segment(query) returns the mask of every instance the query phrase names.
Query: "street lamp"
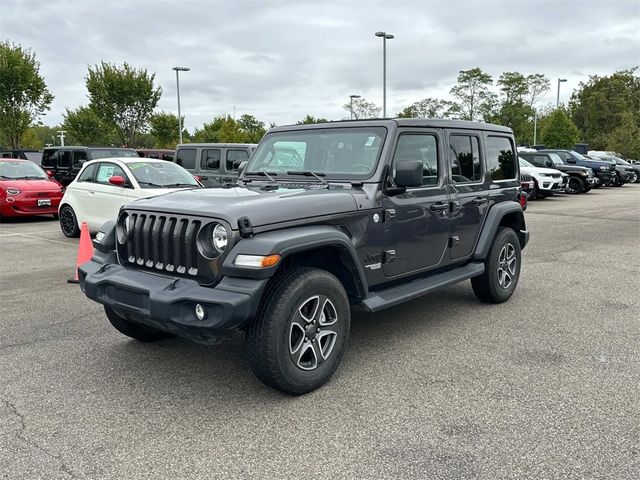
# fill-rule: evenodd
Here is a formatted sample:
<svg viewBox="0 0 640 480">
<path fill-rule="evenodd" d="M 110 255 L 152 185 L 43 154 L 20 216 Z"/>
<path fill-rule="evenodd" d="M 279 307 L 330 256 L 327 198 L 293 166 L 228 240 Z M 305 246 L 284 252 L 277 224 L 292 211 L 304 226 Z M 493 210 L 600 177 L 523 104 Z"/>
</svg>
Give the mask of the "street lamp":
<svg viewBox="0 0 640 480">
<path fill-rule="evenodd" d="M 66 145 L 64 143 L 65 133 L 68 133 L 65 131 L 57 131 L 58 135 L 58 137 L 60 140 L 60 145 L 62 146 Z"/>
<path fill-rule="evenodd" d="M 558 78 L 557 93 L 557 103 L 556 108 L 560 107 L 559 106 L 560 87 L 560 83 L 568 81 L 566 80 L 568 79 Z"/>
<path fill-rule="evenodd" d="M 173 68 L 176 72 L 177 95 L 178 109 L 179 131 L 179 143 L 183 142 L 182 134 L 181 111 L 180 106 L 180 102 L 179 79 L 179 72 L 181 71 L 186 72 L 191 70 L 187 67 L 177 67 L 177 66 Z"/>
<path fill-rule="evenodd" d="M 350 119 L 353 119 L 353 100 L 361 97 L 362 96 L 353 94 L 349 96 L 350 98 Z"/>
<path fill-rule="evenodd" d="M 379 31 L 375 33 L 375 37 L 381 37 L 383 40 L 383 118 L 386 118 L 386 40 L 394 39 L 394 35 L 388 33 L 383 31 Z"/>
</svg>

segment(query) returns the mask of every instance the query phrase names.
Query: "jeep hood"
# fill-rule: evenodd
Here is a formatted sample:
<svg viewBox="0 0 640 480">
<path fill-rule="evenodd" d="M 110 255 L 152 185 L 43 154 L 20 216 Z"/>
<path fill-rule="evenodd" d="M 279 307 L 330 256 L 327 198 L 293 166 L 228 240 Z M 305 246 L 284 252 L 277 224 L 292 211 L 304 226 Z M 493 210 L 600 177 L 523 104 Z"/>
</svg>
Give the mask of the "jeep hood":
<svg viewBox="0 0 640 480">
<path fill-rule="evenodd" d="M 351 212 L 357 210 L 357 203 L 352 190 L 331 187 L 330 189 L 313 185 L 312 187 L 294 188 L 281 187 L 276 190 L 263 189 L 259 187 L 239 188 L 212 188 L 184 190 L 154 197 L 136 200 L 127 204 L 127 209 L 132 209 L 177 214 L 210 217 L 225 220 L 235 229 L 239 218 L 248 217 L 254 227 L 327 215 Z"/>
</svg>

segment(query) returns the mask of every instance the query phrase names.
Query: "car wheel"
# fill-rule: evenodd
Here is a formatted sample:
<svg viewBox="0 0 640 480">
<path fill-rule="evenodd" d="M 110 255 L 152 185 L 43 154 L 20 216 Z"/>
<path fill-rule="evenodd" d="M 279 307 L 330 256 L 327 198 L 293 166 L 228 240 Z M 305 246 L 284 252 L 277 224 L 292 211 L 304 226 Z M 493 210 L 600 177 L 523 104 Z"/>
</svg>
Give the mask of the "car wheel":
<svg viewBox="0 0 640 480">
<path fill-rule="evenodd" d="M 59 213 L 59 217 L 60 225 L 62 231 L 65 236 L 71 238 L 75 238 L 80 235 L 80 231 L 75 213 L 72 207 L 68 205 L 62 207 Z"/>
<path fill-rule="evenodd" d="M 634 171 L 632 171 L 629 178 L 628 183 L 634 183 L 638 182 L 638 174 Z"/>
<path fill-rule="evenodd" d="M 539 195 L 539 191 L 537 182 L 534 178 L 533 185 L 529 197 L 532 200 L 537 199 Z"/>
<path fill-rule="evenodd" d="M 472 287 L 475 294 L 480 300 L 489 303 L 502 303 L 509 299 L 515 290 L 519 279 L 521 263 L 521 252 L 519 240 L 513 229 L 503 226 L 497 233 L 485 262 L 485 270 L 483 274 L 471 279 Z"/>
<path fill-rule="evenodd" d="M 337 368 L 343 356 L 350 328 L 350 309 L 347 295 L 341 282 L 329 272 L 319 269 L 305 267 L 292 269 L 274 278 L 263 296 L 264 300 L 255 319 L 246 331 L 251 368 L 261 381 L 270 387 L 292 395 L 300 395 L 319 388 L 330 378 Z"/>
<path fill-rule="evenodd" d="M 585 186 L 585 182 L 581 179 L 577 177 L 572 176 L 569 178 L 568 187 L 568 193 L 575 194 L 581 193 L 584 190 Z"/>
<path fill-rule="evenodd" d="M 151 342 L 165 339 L 173 337 L 172 334 L 130 321 L 117 314 L 114 310 L 109 307 L 105 306 L 104 309 L 109 322 L 121 333 L 127 336 L 142 342 Z"/>
</svg>

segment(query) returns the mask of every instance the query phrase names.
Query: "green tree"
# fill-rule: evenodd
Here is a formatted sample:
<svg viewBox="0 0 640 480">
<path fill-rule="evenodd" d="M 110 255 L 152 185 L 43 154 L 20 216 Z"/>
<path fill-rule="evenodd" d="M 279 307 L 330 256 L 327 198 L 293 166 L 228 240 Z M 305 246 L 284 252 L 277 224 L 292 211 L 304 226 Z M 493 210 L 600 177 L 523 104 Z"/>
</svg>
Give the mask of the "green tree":
<svg viewBox="0 0 640 480">
<path fill-rule="evenodd" d="M 464 71 L 460 71 L 457 80 L 457 84 L 450 90 L 450 94 L 459 101 L 460 118 L 466 120 L 476 120 L 480 119 L 480 112 L 483 111 L 483 104 L 495 102 L 495 95 L 489 89 L 493 84 L 493 80 L 491 76 L 477 67 L 472 69 Z M 484 107 L 484 113 L 487 114 L 487 104 Z"/>
<path fill-rule="evenodd" d="M 244 134 L 244 142 L 249 143 L 258 143 L 266 132 L 265 123 L 256 119 L 254 116 L 247 114 L 243 114 L 237 122 L 241 130 Z"/>
<path fill-rule="evenodd" d="M 228 115 L 225 120 L 218 132 L 218 137 L 220 142 L 225 143 L 245 143 L 246 139 L 245 132 L 243 132 L 238 122 Z"/>
<path fill-rule="evenodd" d="M 614 151 L 624 156 L 625 158 L 640 159 L 640 128 L 630 112 L 624 112 L 621 116 L 620 124 L 608 135 L 606 147 L 608 151 Z"/>
<path fill-rule="evenodd" d="M 90 107 L 96 114 L 108 124 L 114 127 L 119 138 L 124 145 L 131 145 L 138 134 L 143 133 L 147 130 L 149 119 L 161 96 L 161 87 L 154 87 L 155 74 L 149 74 L 146 69 L 137 69 L 126 63 L 121 66 L 103 62 L 89 69 L 86 84 L 89 93 Z"/>
<path fill-rule="evenodd" d="M 21 142 L 21 138 L 27 128 L 34 124 L 45 111 L 49 110 L 53 97 L 39 71 L 40 64 L 31 50 L 25 50 L 20 46 L 6 41 L 0 43 L 0 143 L 5 141 L 13 148 L 18 148 Z"/>
<path fill-rule="evenodd" d="M 534 108 L 536 103 L 543 97 L 550 88 L 550 80 L 543 74 L 529 74 L 526 79 L 528 89 L 526 97 L 526 102 L 530 108 Z"/>
<path fill-rule="evenodd" d="M 205 122 L 201 128 L 196 128 L 193 133 L 192 138 L 194 142 L 205 143 L 219 143 L 220 141 L 218 132 L 226 121 L 226 117 L 223 115 L 215 117 L 211 122 Z"/>
<path fill-rule="evenodd" d="M 346 103 L 343 107 L 355 120 L 360 119 L 375 118 L 379 117 L 380 112 L 380 108 L 372 102 L 368 102 L 363 98 L 354 98 L 352 102 Z"/>
<path fill-rule="evenodd" d="M 149 119 L 150 130 L 149 132 L 153 140 L 154 146 L 158 148 L 175 148 L 179 139 L 179 130 L 180 126 L 178 117 L 172 113 L 166 112 L 156 112 L 151 115 Z M 183 129 L 183 139 L 186 135 Z M 184 126 L 184 116 L 182 119 L 182 123 Z"/>
<path fill-rule="evenodd" d="M 63 119 L 62 129 L 67 131 L 70 137 L 67 141 L 67 144 L 73 137 L 73 142 L 82 145 L 114 145 L 116 141 L 117 136 L 114 128 L 97 115 L 90 107 L 82 106 L 74 110 L 66 109 Z"/>
<path fill-rule="evenodd" d="M 579 131 L 575 125 L 567 115 L 563 109 L 558 108 L 551 114 L 545 123 L 542 133 L 542 140 L 547 148 L 566 149 L 571 148 L 579 141 L 580 137 Z"/>
<path fill-rule="evenodd" d="M 396 116 L 400 118 L 451 118 L 455 113 L 454 105 L 453 102 L 429 97 L 416 102 L 400 111 Z"/>
<path fill-rule="evenodd" d="M 606 147 L 609 135 L 621 125 L 627 113 L 632 117 L 636 126 L 640 125 L 640 77 L 637 72 L 638 67 L 630 69 L 618 71 L 606 77 L 591 76 L 588 82 L 580 84 L 578 88 L 574 91 L 569 102 L 569 108 L 573 121 L 580 130 L 582 140 L 588 143 L 595 149 L 602 149 Z"/>
<path fill-rule="evenodd" d="M 310 124 L 324 123 L 328 123 L 329 122 L 326 118 L 320 117 L 313 117 L 312 115 L 308 114 L 303 118 L 303 119 L 296 122 L 297 125 Z"/>
</svg>

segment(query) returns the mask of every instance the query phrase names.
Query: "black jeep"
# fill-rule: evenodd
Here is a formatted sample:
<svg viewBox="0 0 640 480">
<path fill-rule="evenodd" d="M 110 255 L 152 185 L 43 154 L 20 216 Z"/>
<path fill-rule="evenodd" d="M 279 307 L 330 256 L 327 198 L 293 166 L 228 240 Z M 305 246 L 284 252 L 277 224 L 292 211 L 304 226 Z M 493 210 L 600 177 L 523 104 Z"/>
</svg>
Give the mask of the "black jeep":
<svg viewBox="0 0 640 480">
<path fill-rule="evenodd" d="M 107 222 L 96 236 L 94 257 L 78 269 L 81 288 L 89 298 L 104 304 L 107 317 L 119 332 L 145 342 L 177 335 L 208 343 L 232 330 L 245 329 L 251 366 L 265 384 L 291 394 L 302 394 L 323 385 L 337 368 L 346 347 L 352 308 L 374 313 L 470 278 L 475 295 L 485 302 L 506 302 L 517 286 L 521 265 L 521 251 L 529 240 L 521 203 L 519 171 L 512 130 L 504 127 L 473 122 L 414 119 L 341 122 L 272 128 L 262 140 L 235 184 L 222 189 L 195 189 L 135 201 L 123 207 L 117 219 Z"/>
</svg>

